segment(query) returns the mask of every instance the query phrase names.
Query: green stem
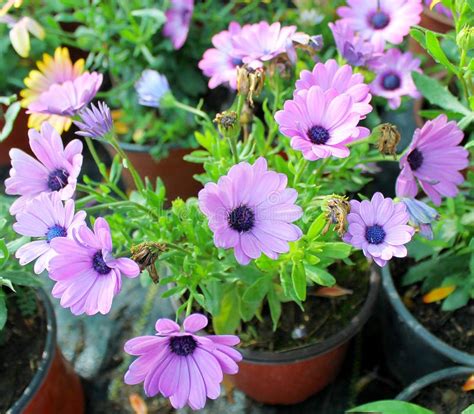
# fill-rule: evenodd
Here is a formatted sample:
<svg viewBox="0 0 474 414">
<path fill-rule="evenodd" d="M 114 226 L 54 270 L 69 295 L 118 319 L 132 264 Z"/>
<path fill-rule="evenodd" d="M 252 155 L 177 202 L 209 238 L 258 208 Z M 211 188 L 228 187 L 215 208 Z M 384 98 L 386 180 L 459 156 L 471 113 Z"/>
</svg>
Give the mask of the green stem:
<svg viewBox="0 0 474 414">
<path fill-rule="evenodd" d="M 300 168 L 298 168 L 294 177 L 293 183 L 293 187 L 296 187 L 300 179 L 307 167 L 308 163 L 309 162 L 305 159 L 303 159 L 303 163 Z"/>
<path fill-rule="evenodd" d="M 190 291 L 190 295 L 187 302 L 186 313 L 186 317 L 187 317 L 191 314 L 193 301 L 193 296 L 191 292 Z"/>
<path fill-rule="evenodd" d="M 226 137 L 229 143 L 232 155 L 234 159 L 234 163 L 237 164 L 239 163 L 239 156 L 237 148 L 237 138 L 236 136 L 234 137 Z"/>
<path fill-rule="evenodd" d="M 314 182 L 318 182 L 316 181 L 323 175 L 324 171 L 325 168 L 330 161 L 330 157 L 328 157 L 324 159 L 321 164 L 316 171 L 314 175 Z"/>
<path fill-rule="evenodd" d="M 191 113 L 203 119 L 208 122 L 211 122 L 209 116 L 205 112 L 193 107 L 183 103 L 176 100 L 174 102 L 174 106 L 178 108 L 182 109 L 187 112 Z"/>
</svg>

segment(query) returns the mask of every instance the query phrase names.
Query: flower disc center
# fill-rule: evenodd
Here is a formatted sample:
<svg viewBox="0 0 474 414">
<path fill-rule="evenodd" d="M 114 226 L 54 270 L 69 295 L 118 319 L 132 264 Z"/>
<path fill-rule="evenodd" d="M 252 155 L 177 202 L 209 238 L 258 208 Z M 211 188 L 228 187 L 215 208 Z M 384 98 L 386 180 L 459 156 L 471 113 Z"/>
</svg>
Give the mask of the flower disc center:
<svg viewBox="0 0 474 414">
<path fill-rule="evenodd" d="M 372 27 L 377 30 L 381 30 L 388 26 L 390 22 L 390 18 L 385 12 L 381 11 L 377 11 L 370 17 L 369 21 Z"/>
<path fill-rule="evenodd" d="M 401 84 L 401 80 L 399 76 L 397 74 L 391 73 L 387 73 L 389 74 L 384 75 L 382 79 L 382 84 L 384 89 L 387 90 L 391 91 L 395 90 L 399 88 Z"/>
<path fill-rule="evenodd" d="M 424 159 L 422 152 L 416 148 L 407 156 L 407 160 L 412 170 L 415 171 L 419 168 L 420 168 L 423 163 L 423 159 Z"/>
<path fill-rule="evenodd" d="M 63 227 L 59 225 L 54 225 L 53 227 L 49 228 L 46 234 L 46 238 L 48 243 L 52 240 L 57 237 L 66 237 L 67 235 L 67 230 Z"/>
<path fill-rule="evenodd" d="M 325 128 L 321 126 L 314 126 L 309 129 L 307 133 L 309 138 L 312 143 L 319 145 L 325 144 L 329 139 L 330 137 L 329 131 Z"/>
<path fill-rule="evenodd" d="M 231 228 L 239 232 L 246 232 L 252 229 L 254 225 L 255 221 L 255 215 L 252 209 L 247 206 L 243 205 L 236 208 L 229 213 L 228 218 L 228 223 Z"/>
<path fill-rule="evenodd" d="M 69 174 L 65 169 L 59 168 L 50 173 L 48 177 L 48 186 L 51 191 L 58 191 L 64 188 L 68 183 Z"/>
<path fill-rule="evenodd" d="M 170 345 L 171 351 L 177 355 L 181 356 L 185 356 L 189 355 L 193 353 L 197 346 L 197 342 L 195 340 L 192 336 L 187 335 L 185 336 L 175 336 L 170 339 Z"/>
<path fill-rule="evenodd" d="M 102 252 L 101 251 L 97 251 L 93 257 L 92 263 L 93 265 L 94 270 L 98 273 L 102 275 L 105 275 L 110 273 L 111 269 L 112 268 L 108 267 L 103 258 Z"/>
<path fill-rule="evenodd" d="M 365 236 L 367 241 L 371 244 L 375 244 L 376 245 L 380 244 L 384 241 L 386 234 L 382 226 L 376 225 L 372 225 L 374 226 L 369 226 L 366 228 L 366 232 Z"/>
</svg>

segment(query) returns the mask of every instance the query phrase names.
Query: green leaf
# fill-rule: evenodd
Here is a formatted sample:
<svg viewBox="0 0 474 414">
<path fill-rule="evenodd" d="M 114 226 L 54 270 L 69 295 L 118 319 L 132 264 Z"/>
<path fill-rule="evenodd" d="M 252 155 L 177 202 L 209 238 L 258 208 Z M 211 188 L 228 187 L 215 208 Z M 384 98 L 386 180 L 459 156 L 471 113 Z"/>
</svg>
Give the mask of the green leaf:
<svg viewBox="0 0 474 414">
<path fill-rule="evenodd" d="M 418 89 L 422 94 L 431 104 L 436 105 L 448 110 L 465 115 L 470 115 L 470 111 L 465 107 L 449 92 L 447 88 L 441 85 L 438 81 L 418 72 L 413 72 L 412 75 L 414 81 Z"/>
<path fill-rule="evenodd" d="M 434 412 L 412 403 L 402 401 L 390 400 L 385 400 L 383 401 L 378 401 L 369 403 L 352 409 L 347 411 L 349 413 L 361 413 L 394 414 L 434 414 Z"/>
<path fill-rule="evenodd" d="M 428 30 L 425 35 L 426 44 L 426 48 L 430 54 L 437 62 L 441 64 L 453 73 L 456 74 L 458 73 L 458 70 L 449 60 L 442 49 L 436 34 Z"/>
<path fill-rule="evenodd" d="M 2 330 L 5 325 L 7 318 L 7 313 L 6 298 L 4 292 L 0 290 L 0 331 Z"/>
<path fill-rule="evenodd" d="M 464 410 L 461 414 L 474 414 L 474 404 L 471 405 Z M 473 10 L 474 11 L 474 3 L 472 7 L 471 5 L 471 7 Z M 473 4 L 474 2 L 474 0 L 473 0 Z"/>
<path fill-rule="evenodd" d="M 281 314 L 281 310 L 282 308 L 281 303 L 274 289 L 274 287 L 273 287 L 268 290 L 267 298 L 270 310 L 272 320 L 273 324 L 273 331 L 276 331 Z"/>
<path fill-rule="evenodd" d="M 342 259 L 347 258 L 350 254 L 353 248 L 349 244 L 341 242 L 329 242 L 323 244 L 320 246 L 322 250 L 321 255 L 335 259 Z"/>
<path fill-rule="evenodd" d="M 213 316 L 213 327 L 217 335 L 218 334 L 234 334 L 238 327 L 240 322 L 240 316 L 238 311 L 239 307 L 239 298 L 237 290 L 233 285 L 229 285 L 228 289 L 224 294 L 221 302 L 219 312 Z"/>
<path fill-rule="evenodd" d="M 261 277 L 250 286 L 246 289 L 242 297 L 245 302 L 261 302 L 264 298 L 268 291 L 270 279 L 265 277 Z"/>
<path fill-rule="evenodd" d="M 34 287 L 41 286 L 43 282 L 39 277 L 35 276 L 28 272 L 24 271 L 15 271 L 11 270 L 9 271 L 0 271 L 0 276 L 1 278 L 10 280 L 13 285 L 26 286 Z"/>
<path fill-rule="evenodd" d="M 303 301 L 306 299 L 306 292 L 307 288 L 305 268 L 301 261 L 293 264 L 292 271 L 292 276 L 291 274 L 292 279 L 293 287 L 296 294 L 297 298 Z"/>
<path fill-rule="evenodd" d="M 410 34 L 412 38 L 416 41 L 425 49 L 426 49 L 425 35 L 423 31 L 417 28 L 413 28 L 410 30 Z"/>
<path fill-rule="evenodd" d="M 316 238 L 320 235 L 326 224 L 326 215 L 325 213 L 321 213 L 314 221 L 311 225 L 307 233 L 307 239 L 312 240 Z"/>
<path fill-rule="evenodd" d="M 144 9 L 134 10 L 130 13 L 134 16 L 144 17 L 148 17 L 153 19 L 158 23 L 158 27 L 154 28 L 157 29 L 166 21 L 166 17 L 164 13 L 160 9 L 154 8 L 147 8 L 149 9 Z"/>
<path fill-rule="evenodd" d="M 442 308 L 443 311 L 453 311 L 462 307 L 466 305 L 470 299 L 469 292 L 461 287 L 459 287 L 452 293 L 443 301 Z"/>
<path fill-rule="evenodd" d="M 15 290 L 12 284 L 11 280 L 7 279 L 5 279 L 2 277 L 0 277 L 0 287 L 2 286 L 6 286 L 10 288 L 11 290 L 15 292 Z"/>
<path fill-rule="evenodd" d="M 10 105 L 5 113 L 4 119 L 5 121 L 3 128 L 0 132 L 0 142 L 4 141 L 10 134 L 13 128 L 16 119 L 21 107 L 19 102 L 15 102 Z"/>
<path fill-rule="evenodd" d="M 316 266 L 306 264 L 304 265 L 306 272 L 306 274 L 311 280 L 319 285 L 326 286 L 330 287 L 336 285 L 336 279 L 327 271 Z"/>
</svg>

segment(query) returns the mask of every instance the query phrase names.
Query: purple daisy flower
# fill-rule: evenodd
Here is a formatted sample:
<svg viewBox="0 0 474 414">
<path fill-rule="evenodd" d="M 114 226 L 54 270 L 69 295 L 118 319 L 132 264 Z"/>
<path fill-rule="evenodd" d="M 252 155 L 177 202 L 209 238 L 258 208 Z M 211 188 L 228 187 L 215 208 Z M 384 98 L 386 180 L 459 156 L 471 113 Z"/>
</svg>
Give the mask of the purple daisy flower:
<svg viewBox="0 0 474 414">
<path fill-rule="evenodd" d="M 138 95 L 139 103 L 144 106 L 159 108 L 162 100 L 165 95 L 171 92 L 167 78 L 163 75 L 156 71 L 151 69 L 147 69 L 142 72 L 140 77 L 135 84 L 135 89 Z"/>
<path fill-rule="evenodd" d="M 51 246 L 56 254 L 50 261 L 49 277 L 56 282 L 51 294 L 57 298 L 61 298 L 60 304 L 65 308 L 70 308 L 71 312 L 76 315 L 84 313 L 91 315 L 98 313 L 107 314 L 110 310 L 114 296 L 120 292 L 122 283 L 121 274 L 132 278 L 138 276 L 140 272 L 139 266 L 132 260 L 127 258 L 114 258 L 112 254 L 112 242 L 110 228 L 105 219 L 98 217 L 94 224 L 94 232 L 86 226 L 81 226 L 78 230 L 73 232 L 73 240 L 66 238 L 56 238 L 51 241 Z"/>
<path fill-rule="evenodd" d="M 432 223 L 438 219 L 439 215 L 436 210 L 425 203 L 421 201 L 414 198 L 402 198 L 402 201 L 405 205 L 410 218 L 409 220 L 410 224 L 419 229 L 421 235 L 427 239 L 432 240 L 433 236 Z"/>
<path fill-rule="evenodd" d="M 350 244 L 357 248 L 362 249 L 365 256 L 374 260 L 378 265 L 382 267 L 393 257 L 406 257 L 407 253 L 407 249 L 404 245 L 410 241 L 414 233 L 414 228 L 408 225 L 409 216 L 404 203 L 394 203 L 391 198 L 385 198 L 379 191 L 373 195 L 371 201 L 365 200 L 361 202 L 354 200 L 350 200 L 351 210 L 347 217 L 348 223 L 348 230 L 343 239 L 345 242 Z"/>
<path fill-rule="evenodd" d="M 354 31 L 359 33 L 364 39 L 369 40 L 376 46 L 378 50 L 383 50 L 387 41 L 393 44 L 400 44 L 405 36 L 409 33 L 410 28 L 420 22 L 420 16 L 423 8 L 420 0 L 347 0 L 348 6 L 338 8 L 337 13 L 341 17 L 343 22 L 347 23 Z"/>
<path fill-rule="evenodd" d="M 302 90 L 307 90 L 316 85 L 320 87 L 325 92 L 331 89 L 335 89 L 338 94 L 348 94 L 352 99 L 352 112 L 356 112 L 360 114 L 362 119 L 366 115 L 372 111 L 372 107 L 369 103 L 371 99 L 370 89 L 368 85 L 364 83 L 364 77 L 360 74 L 353 74 L 351 66 L 347 65 L 339 66 L 335 60 L 331 59 L 324 63 L 317 63 L 314 67 L 312 71 L 304 70 L 301 72 L 299 80 L 296 81 L 296 87 L 295 94 L 297 94 Z"/>
<path fill-rule="evenodd" d="M 325 92 L 318 86 L 312 86 L 307 90 L 300 90 L 293 99 L 285 102 L 284 109 L 277 112 L 275 118 L 283 135 L 291 138 L 291 145 L 293 149 L 301 151 L 306 159 L 311 161 L 332 156 L 339 158 L 345 158 L 351 153 L 346 145 L 354 140 L 363 138 L 369 135 L 369 129 L 357 126 L 361 118 L 361 114 L 354 110 L 353 100 L 349 94 L 340 94 L 333 87 Z"/>
<path fill-rule="evenodd" d="M 57 192 L 55 193 L 43 193 L 29 203 L 23 211 L 17 214 L 16 218 L 17 222 L 13 226 L 14 230 L 19 234 L 29 237 L 39 238 L 39 240 L 32 241 L 24 245 L 17 250 L 16 255 L 21 265 L 25 265 L 35 260 L 34 273 L 39 274 L 48 268 L 49 261 L 53 257 L 55 253 L 50 244 L 53 239 L 59 237 L 71 237 L 73 230 L 85 224 L 86 213 L 82 210 L 74 215 L 75 207 L 74 201 L 70 199 L 64 204 Z"/>
<path fill-rule="evenodd" d="M 228 83 L 232 89 L 237 89 L 237 67 L 242 65 L 242 61 L 243 55 L 235 51 L 232 40 L 234 36 L 238 35 L 241 30 L 241 26 L 236 22 L 231 22 L 228 29 L 213 36 L 212 41 L 214 48 L 208 49 L 204 54 L 202 59 L 198 65 L 205 75 L 210 77 L 208 86 L 212 89 L 216 88 L 218 85 Z"/>
<path fill-rule="evenodd" d="M 296 26 L 290 26 L 282 27 L 280 22 L 276 22 L 270 25 L 267 21 L 263 21 L 256 24 L 243 26 L 240 33 L 232 38 L 232 40 L 235 52 L 243 55 L 243 63 L 251 63 L 255 61 L 260 61 L 264 62 L 272 59 L 278 55 L 286 52 L 289 41 L 296 32 Z"/>
<path fill-rule="evenodd" d="M 84 108 L 80 113 L 81 121 L 74 121 L 74 123 L 80 130 L 76 132 L 77 135 L 97 139 L 101 139 L 111 131 L 113 126 L 113 122 L 110 109 L 104 102 L 98 102 L 97 107 L 92 104 L 91 103 L 90 108 Z"/>
<path fill-rule="evenodd" d="M 209 321 L 203 314 L 193 314 L 185 318 L 182 331 L 179 325 L 170 319 L 159 319 L 155 325 L 157 333 L 155 336 L 143 336 L 134 338 L 126 342 L 124 348 L 125 352 L 139 357 L 130 366 L 124 378 L 126 384 L 132 385 L 144 382 L 144 389 L 147 396 L 152 397 L 159 393 L 168 398 L 176 410 L 188 405 L 194 410 L 202 409 L 206 402 L 206 396 L 211 399 L 216 399 L 220 394 L 220 384 L 223 380 L 223 374 L 236 374 L 238 370 L 237 362 L 241 362 L 242 356 L 238 351 L 232 348 L 240 342 L 239 337 L 232 335 L 218 335 L 200 336 L 195 333 L 206 327 Z"/>
<path fill-rule="evenodd" d="M 456 196 L 458 192 L 458 185 L 464 182 L 464 178 L 460 171 L 467 167 L 469 163 L 468 159 L 469 153 L 466 149 L 459 145 L 463 139 L 463 133 L 454 121 L 448 122 L 447 116 L 443 114 L 433 120 L 426 122 L 422 128 L 416 130 L 411 144 L 400 161 L 401 172 L 396 183 L 396 192 L 398 197 L 416 197 L 418 192 L 417 179 L 424 191 L 436 205 L 441 205 L 441 196 L 452 197 Z"/>
<path fill-rule="evenodd" d="M 194 8 L 194 0 L 171 0 L 171 7 L 165 14 L 167 19 L 163 29 L 164 36 L 170 39 L 175 50 L 180 49 L 184 44 L 187 38 Z"/>
<path fill-rule="evenodd" d="M 438 13 L 441 14 L 445 15 L 446 17 L 451 18 L 453 17 L 452 12 L 449 8 L 445 6 L 441 3 L 439 3 L 434 6 L 433 10 Z M 432 3 L 433 3 L 433 0 L 424 0 L 425 5 L 430 8 Z"/>
<path fill-rule="evenodd" d="M 413 98 L 417 98 L 421 96 L 416 87 L 411 76 L 413 71 L 420 72 L 420 60 L 413 57 L 410 52 L 403 53 L 396 48 L 392 48 L 385 53 L 380 64 L 374 68 L 376 77 L 370 85 L 370 88 L 373 94 L 388 99 L 390 108 L 395 109 L 400 106 L 402 96 L 409 96 Z"/>
<path fill-rule="evenodd" d="M 339 20 L 334 23 L 329 23 L 339 54 L 352 66 L 367 66 L 374 67 L 378 65 L 383 55 L 383 49 L 375 47 L 370 41 L 363 39 L 360 35 L 355 33 L 351 26 L 342 20 Z"/>
<path fill-rule="evenodd" d="M 217 247 L 226 249 L 233 248 L 236 260 L 242 265 L 246 265 L 253 259 L 257 259 L 263 253 L 272 259 L 277 259 L 280 253 L 285 253 L 289 251 L 288 241 L 297 241 L 302 235 L 301 229 L 292 223 L 302 217 L 302 209 L 295 204 L 298 194 L 293 188 L 287 188 L 287 179 L 286 175 L 267 170 L 267 161 L 261 156 L 253 165 L 243 162 L 233 166 L 227 175 L 220 178 L 218 183 L 207 183 L 199 193 L 199 206 L 202 212 L 207 216 L 209 225 L 214 234 L 214 242 Z"/>
<path fill-rule="evenodd" d="M 79 111 L 90 103 L 98 91 L 102 83 L 103 75 L 96 72 L 90 73 L 86 72 L 73 80 L 67 81 L 61 84 L 54 84 L 36 100 L 29 105 L 27 113 L 40 113 L 52 115 L 71 116 L 76 115 Z"/>
<path fill-rule="evenodd" d="M 21 196 L 11 205 L 10 212 L 13 216 L 23 210 L 28 202 L 43 192 L 58 192 L 62 200 L 69 200 L 74 194 L 83 159 L 82 154 L 82 143 L 77 139 L 72 141 L 64 148 L 60 135 L 48 122 L 42 124 L 40 132 L 30 128 L 28 133 L 30 146 L 37 160 L 19 149 L 11 149 L 10 154 L 12 162 L 12 167 L 9 178 L 5 181 L 6 194 Z"/>
</svg>

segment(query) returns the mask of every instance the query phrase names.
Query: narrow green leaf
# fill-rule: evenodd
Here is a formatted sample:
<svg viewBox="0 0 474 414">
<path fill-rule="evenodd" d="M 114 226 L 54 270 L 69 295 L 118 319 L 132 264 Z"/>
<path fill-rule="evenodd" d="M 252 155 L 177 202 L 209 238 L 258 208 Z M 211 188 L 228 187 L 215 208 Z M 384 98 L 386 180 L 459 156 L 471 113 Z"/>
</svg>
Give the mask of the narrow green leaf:
<svg viewBox="0 0 474 414">
<path fill-rule="evenodd" d="M 0 330 L 2 330 L 6 323 L 7 317 L 7 312 L 6 299 L 5 295 L 3 291 L 0 291 Z"/>
<path fill-rule="evenodd" d="M 444 300 L 442 306 L 442 311 L 453 311 L 462 307 L 466 305 L 470 299 L 469 292 L 461 286 L 459 287 Z"/>
<path fill-rule="evenodd" d="M 5 121 L 3 128 L 0 132 L 0 142 L 4 141 L 10 134 L 13 128 L 14 123 L 21 108 L 20 102 L 15 102 L 10 105 L 5 113 L 4 117 Z"/>
<path fill-rule="evenodd" d="M 330 287 L 336 285 L 336 279 L 327 271 L 316 266 L 306 264 L 304 265 L 306 272 L 306 274 L 309 278 L 311 280 L 319 285 L 326 286 Z"/>
<path fill-rule="evenodd" d="M 307 233 L 307 239 L 312 240 L 316 238 L 320 235 L 326 224 L 326 215 L 325 213 L 321 213 L 314 221 L 311 225 Z"/>
<path fill-rule="evenodd" d="M 430 54 L 436 61 L 442 65 L 447 69 L 453 73 L 457 75 L 458 70 L 449 60 L 442 49 L 436 34 L 428 30 L 425 35 L 426 43 L 426 48 Z"/>
<path fill-rule="evenodd" d="M 240 321 L 240 316 L 238 311 L 239 307 L 239 298 L 237 290 L 234 286 L 229 286 L 229 289 L 223 295 L 219 311 L 216 315 L 213 315 L 213 326 L 216 334 L 234 334 L 239 325 Z"/>
<path fill-rule="evenodd" d="M 273 287 L 268 290 L 267 298 L 270 310 L 273 326 L 273 331 L 276 331 L 281 314 L 281 307 L 282 309 L 281 303 L 274 289 L 274 287 Z"/>
<path fill-rule="evenodd" d="M 297 298 L 303 301 L 306 299 L 306 292 L 307 288 L 305 268 L 301 261 L 293 264 L 292 271 L 292 276 L 291 274 L 292 279 L 293 287 L 295 291 Z"/>
<path fill-rule="evenodd" d="M 394 414 L 434 414 L 434 412 L 412 403 L 402 401 L 392 400 L 385 400 L 383 401 L 378 401 L 369 403 L 352 409 L 347 411 L 349 413 L 361 413 Z"/>
<path fill-rule="evenodd" d="M 349 244 L 341 242 L 329 242 L 321 245 L 322 250 L 321 255 L 332 258 L 337 259 L 342 259 L 347 258 L 350 254 L 353 248 Z"/>
<path fill-rule="evenodd" d="M 28 272 L 24 271 L 15 271 L 9 270 L 11 271 L 0 271 L 0 277 L 10 280 L 13 285 L 25 286 L 36 287 L 42 285 L 42 280 L 38 277 Z"/>
</svg>

